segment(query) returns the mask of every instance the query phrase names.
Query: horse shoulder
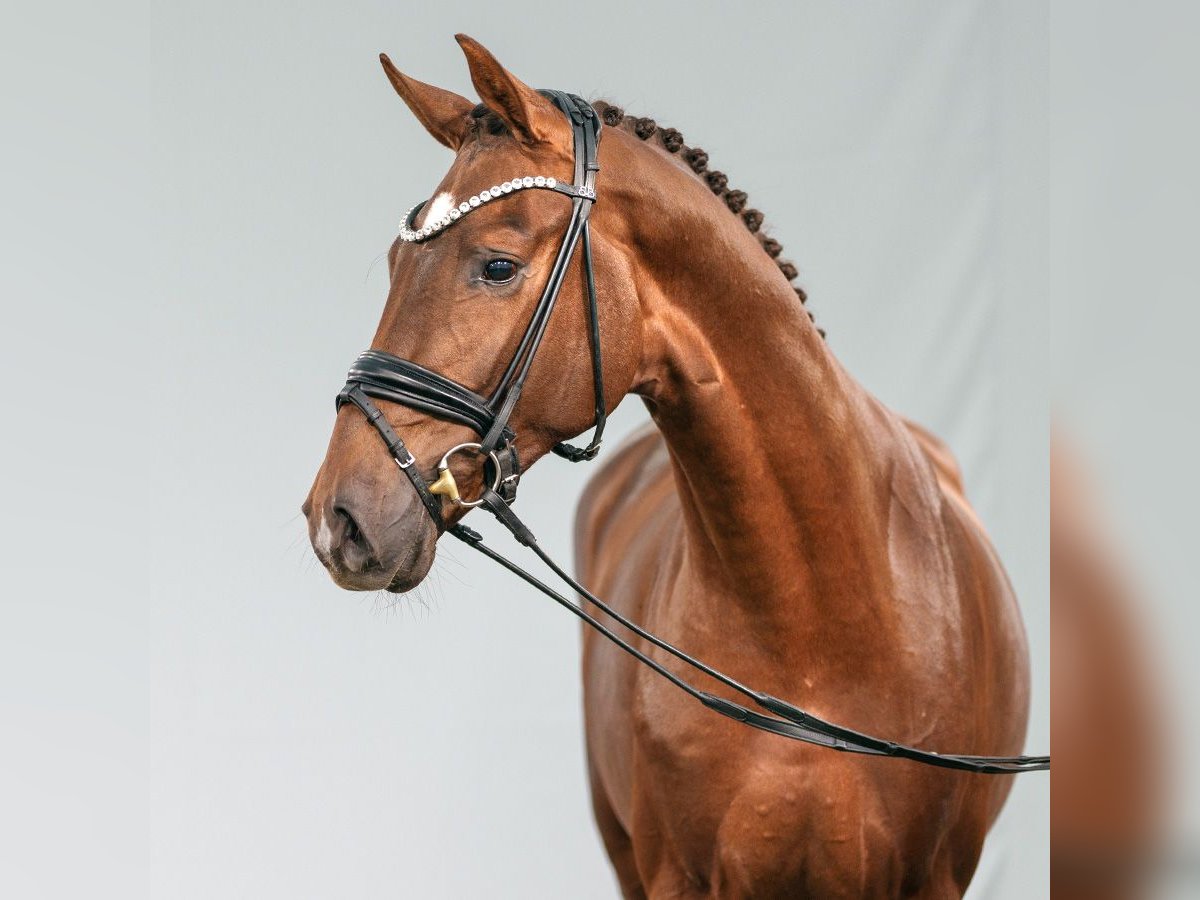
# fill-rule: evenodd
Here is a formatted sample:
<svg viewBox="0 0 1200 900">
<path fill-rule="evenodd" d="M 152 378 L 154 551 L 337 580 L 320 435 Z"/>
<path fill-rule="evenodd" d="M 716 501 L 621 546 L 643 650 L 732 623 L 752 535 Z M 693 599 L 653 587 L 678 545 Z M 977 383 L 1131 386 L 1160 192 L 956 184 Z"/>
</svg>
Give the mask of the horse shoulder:
<svg viewBox="0 0 1200 900">
<path fill-rule="evenodd" d="M 1030 691 L 1027 641 L 1018 602 L 1007 574 L 983 522 L 966 497 L 958 465 L 944 443 L 923 428 L 906 420 L 904 424 L 932 466 L 943 498 L 941 514 L 942 532 L 950 549 L 959 595 L 959 639 L 966 656 L 959 671 L 971 673 L 968 687 L 974 698 L 974 715 L 962 715 L 960 724 L 969 725 L 971 741 L 986 753 L 1008 756 L 1022 751 L 1027 723 Z M 974 781 L 963 802 L 962 821 L 956 837 L 969 845 L 959 858 L 969 862 L 968 870 L 955 874 L 966 883 L 978 854 L 977 845 L 998 813 L 1012 785 L 1011 778 Z"/>
</svg>

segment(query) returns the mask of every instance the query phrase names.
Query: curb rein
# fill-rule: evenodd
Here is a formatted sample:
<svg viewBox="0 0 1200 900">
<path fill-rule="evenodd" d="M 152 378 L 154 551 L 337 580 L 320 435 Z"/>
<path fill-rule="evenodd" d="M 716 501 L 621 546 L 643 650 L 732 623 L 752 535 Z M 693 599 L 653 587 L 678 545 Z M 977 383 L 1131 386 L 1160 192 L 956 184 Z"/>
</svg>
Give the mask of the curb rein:
<svg viewBox="0 0 1200 900">
<path fill-rule="evenodd" d="M 581 242 L 587 294 L 595 405 L 594 434 L 585 448 L 559 443 L 552 451 L 573 463 L 593 459 L 598 454 L 606 420 L 598 309 L 593 270 L 589 218 L 594 200 L 601 124 L 592 106 L 578 96 L 556 91 L 540 91 L 566 115 L 572 127 L 574 143 L 574 182 L 570 186 L 544 176 L 523 176 L 488 189 L 451 209 L 444 217 L 417 230 L 414 223 L 425 201 L 408 210 L 400 229 L 400 240 L 413 244 L 428 240 L 481 205 L 523 189 L 548 189 L 571 197 L 571 215 L 550 275 L 517 350 L 492 394 L 487 399 L 450 379 L 384 351 L 369 350 L 358 356 L 335 403 L 338 409 L 349 402 L 359 409 L 379 434 L 399 468 L 407 476 L 436 526 L 493 560 L 580 618 L 611 642 L 710 709 L 753 728 L 811 744 L 857 754 L 902 758 L 933 766 L 987 774 L 1008 774 L 1049 769 L 1049 756 L 996 757 L 941 754 L 874 737 L 826 721 L 783 700 L 749 688 L 682 651 L 623 616 L 572 578 L 539 545 L 535 536 L 512 510 L 521 469 L 509 421 L 542 340 L 574 251 Z M 584 609 L 484 543 L 480 534 L 461 522 L 447 529 L 441 510 L 442 495 L 459 507 L 483 506 L 564 583 L 630 632 L 755 703 L 764 713 L 696 688 L 636 647 Z M 420 473 L 414 457 L 372 398 L 393 402 L 469 427 L 482 437 L 480 441 L 459 444 L 447 450 L 437 466 L 438 478 L 430 484 Z M 483 457 L 485 487 L 479 499 L 467 501 L 461 497 L 449 464 L 452 456 L 469 451 Z"/>
</svg>

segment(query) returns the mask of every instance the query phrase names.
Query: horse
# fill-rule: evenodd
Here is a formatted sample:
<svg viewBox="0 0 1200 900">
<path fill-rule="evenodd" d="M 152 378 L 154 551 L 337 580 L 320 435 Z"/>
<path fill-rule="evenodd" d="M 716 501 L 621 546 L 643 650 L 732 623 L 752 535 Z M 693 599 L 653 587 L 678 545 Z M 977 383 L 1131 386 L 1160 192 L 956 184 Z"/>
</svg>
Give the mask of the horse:
<svg viewBox="0 0 1200 900">
<path fill-rule="evenodd" d="M 678 132 L 599 100 L 591 106 L 603 124 L 588 271 L 573 257 L 539 351 L 510 418 L 523 470 L 594 423 L 593 384 L 604 413 L 634 393 L 648 409 L 652 423 L 609 454 L 579 503 L 574 531 L 578 579 L 628 617 L 724 671 L 847 725 L 927 748 L 1014 755 L 1023 745 L 1029 706 L 1028 651 L 1019 609 L 1001 563 L 968 500 L 953 455 L 935 436 L 884 407 L 839 364 L 807 310 L 794 267 L 762 229 L 762 214 Z M 1011 788 L 1011 776 L 988 777 L 836 752 L 745 728 L 682 700 L 672 686 L 587 630 L 582 657 L 587 768 L 596 823 L 624 897 L 960 897 L 972 878 L 984 841 Z M 470 211 L 433 241 L 395 240 L 388 254 L 390 289 L 371 349 L 412 361 L 485 395 L 517 352 L 561 238 L 565 206 L 551 191 L 528 190 Z M 467 509 L 405 482 L 369 421 L 348 403 L 339 409 L 327 451 L 303 508 L 315 552 L 339 587 L 354 590 L 410 591 L 430 570 L 441 531 L 459 521 Z M 428 133 L 456 155 L 429 202 L 408 218 L 412 229 L 436 229 L 461 199 L 530 171 L 569 183 L 574 159 L 571 125 L 547 95 L 524 84 L 477 41 L 458 35 L 480 103 L 407 76 L 381 55 L 389 82 Z M 408 446 L 401 463 L 425 485 L 444 451 L 477 437 L 466 424 L 386 401 L 379 416 Z M 487 488 L 481 467 L 459 456 L 448 463 L 464 495 L 477 496 Z M 603 371 L 592 372 L 587 285 L 593 267 Z"/>
</svg>

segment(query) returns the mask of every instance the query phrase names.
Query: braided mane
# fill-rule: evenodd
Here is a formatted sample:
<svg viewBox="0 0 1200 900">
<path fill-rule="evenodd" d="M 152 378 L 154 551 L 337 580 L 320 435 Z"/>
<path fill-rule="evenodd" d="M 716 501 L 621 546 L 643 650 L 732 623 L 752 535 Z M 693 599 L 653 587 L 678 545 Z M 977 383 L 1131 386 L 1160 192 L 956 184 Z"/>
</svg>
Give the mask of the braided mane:
<svg viewBox="0 0 1200 900">
<path fill-rule="evenodd" d="M 601 99 L 592 104 L 607 127 L 621 127 L 645 142 L 658 134 L 667 152 L 680 155 L 693 171 L 704 180 L 712 192 L 723 200 L 732 213 L 738 216 L 748 230 L 754 234 L 763 250 L 772 258 L 789 282 L 794 281 L 799 273 L 795 263 L 780 259 L 783 247 L 778 241 L 762 232 L 764 214 L 757 209 L 747 207 L 748 195 L 742 190 L 731 190 L 725 173 L 708 168 L 709 156 L 703 149 L 686 146 L 681 132 L 674 128 L 660 127 L 652 118 L 627 116 L 623 109 Z M 503 121 L 484 105 L 475 106 L 471 114 L 477 128 L 492 134 L 506 133 L 507 129 Z M 794 290 L 810 319 L 815 324 L 813 313 L 807 309 L 807 294 L 801 286 L 793 285 Z M 818 333 L 825 339 L 825 330 L 817 326 Z"/>
<path fill-rule="evenodd" d="M 730 210 L 739 217 L 747 229 L 755 235 L 763 249 L 776 263 L 789 282 L 798 278 L 798 269 L 791 261 L 779 259 L 783 246 L 775 239 L 762 233 L 764 214 L 756 208 L 747 208 L 748 195 L 742 190 L 731 190 L 725 173 L 708 168 L 709 156 L 703 149 L 685 146 L 681 131 L 673 128 L 660 128 L 652 118 L 627 116 L 621 108 L 600 99 L 592 104 L 608 127 L 622 127 L 642 140 L 650 140 L 656 133 L 660 136 L 664 147 L 669 153 L 678 154 L 707 184 L 712 192 L 722 199 Z M 807 294 L 801 286 L 793 285 L 794 290 L 810 319 L 815 324 L 813 313 L 807 309 Z M 817 326 L 818 333 L 824 338 L 825 331 Z"/>
</svg>

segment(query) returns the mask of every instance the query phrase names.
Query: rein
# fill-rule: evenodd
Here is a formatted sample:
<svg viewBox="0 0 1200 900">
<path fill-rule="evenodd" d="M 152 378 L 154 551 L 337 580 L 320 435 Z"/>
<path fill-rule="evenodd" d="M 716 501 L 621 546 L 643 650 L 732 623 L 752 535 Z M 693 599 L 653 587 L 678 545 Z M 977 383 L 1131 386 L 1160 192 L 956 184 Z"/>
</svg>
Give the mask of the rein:
<svg viewBox="0 0 1200 900">
<path fill-rule="evenodd" d="M 823 720 L 784 700 L 750 688 L 684 652 L 625 617 L 575 580 L 541 548 L 535 536 L 512 509 L 521 470 L 509 421 L 545 332 L 570 262 L 578 246 L 582 245 L 595 399 L 595 432 L 585 448 L 559 443 L 553 452 L 575 463 L 596 458 L 606 422 L 599 323 L 588 219 L 594 202 L 600 122 L 590 104 L 577 96 L 555 91 L 542 91 L 569 119 L 573 133 L 575 157 L 574 184 L 566 185 L 546 176 L 524 176 L 490 188 L 451 209 L 443 218 L 414 229 L 423 202 L 407 212 L 399 232 L 403 242 L 424 242 L 483 204 L 524 189 L 549 189 L 572 198 L 571 215 L 550 275 L 518 348 L 495 389 L 485 398 L 448 378 L 386 352 L 368 349 L 356 360 L 336 401 L 339 409 L 348 402 L 360 409 L 382 438 L 390 455 L 412 484 L 436 526 L 496 562 L 568 610 L 628 654 L 713 711 L 759 730 L 843 752 L 906 759 L 928 765 L 986 774 L 1010 774 L 1049 769 L 1049 756 L 992 757 L 937 753 L 878 738 Z M 460 522 L 447 529 L 441 510 L 441 496 L 462 507 L 483 506 L 564 583 L 628 631 L 749 700 L 766 713 L 697 688 L 658 662 L 583 608 L 483 542 L 482 535 Z M 431 484 L 420 473 L 415 459 L 372 398 L 398 403 L 465 426 L 480 434 L 480 441 L 460 444 L 447 450 L 438 465 L 438 478 Z M 485 488 L 477 500 L 463 500 L 448 463 L 455 454 L 473 452 L 483 457 Z"/>
</svg>

